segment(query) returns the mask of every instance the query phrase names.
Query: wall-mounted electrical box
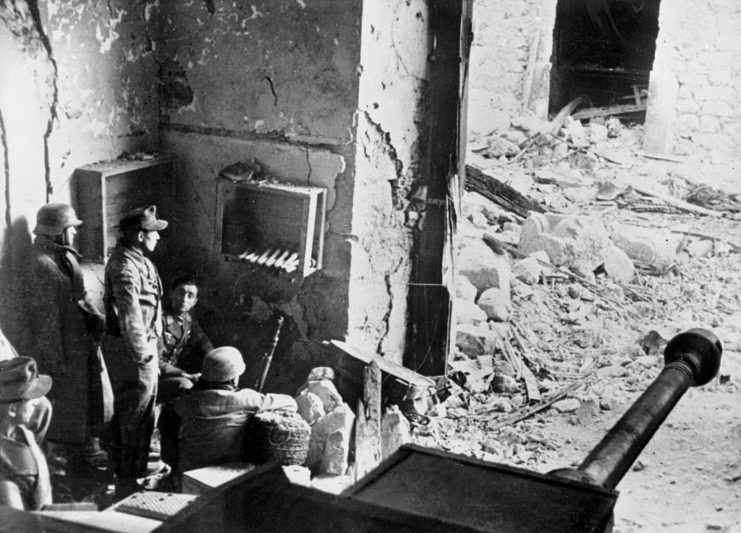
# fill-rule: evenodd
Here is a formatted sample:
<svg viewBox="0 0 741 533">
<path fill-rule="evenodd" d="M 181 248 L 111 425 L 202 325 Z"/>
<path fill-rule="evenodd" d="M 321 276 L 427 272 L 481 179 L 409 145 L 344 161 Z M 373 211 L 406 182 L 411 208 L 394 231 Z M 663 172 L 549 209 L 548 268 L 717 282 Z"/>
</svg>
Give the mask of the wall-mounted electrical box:
<svg viewBox="0 0 741 533">
<path fill-rule="evenodd" d="M 155 204 L 158 209 L 158 217 L 168 219 L 168 205 L 173 201 L 175 186 L 173 177 L 174 157 L 167 155 L 155 155 L 143 157 L 100 162 L 77 168 L 74 173 L 76 196 L 75 208 L 79 217 L 83 222 L 78 235 L 78 248 L 83 258 L 95 261 L 102 261 L 107 257 L 115 246 L 119 236 L 118 223 L 124 214 L 134 208 Z"/>
<path fill-rule="evenodd" d="M 215 249 L 228 260 L 239 261 L 267 269 L 276 274 L 294 277 L 305 277 L 322 268 L 326 209 L 326 188 L 294 185 L 270 180 L 234 180 L 221 176 L 216 179 Z"/>
</svg>

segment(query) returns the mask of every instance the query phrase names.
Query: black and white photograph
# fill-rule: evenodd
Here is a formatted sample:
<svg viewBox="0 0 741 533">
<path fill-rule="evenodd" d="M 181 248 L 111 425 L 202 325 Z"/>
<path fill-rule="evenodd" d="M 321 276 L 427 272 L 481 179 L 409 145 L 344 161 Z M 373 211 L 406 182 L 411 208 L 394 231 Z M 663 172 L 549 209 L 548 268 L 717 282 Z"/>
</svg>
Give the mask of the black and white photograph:
<svg viewBox="0 0 741 533">
<path fill-rule="evenodd" d="M 741 2 L 726 0 L 0 0 L 0 533 L 432 532 L 551 533 L 741 533 Z"/>
</svg>

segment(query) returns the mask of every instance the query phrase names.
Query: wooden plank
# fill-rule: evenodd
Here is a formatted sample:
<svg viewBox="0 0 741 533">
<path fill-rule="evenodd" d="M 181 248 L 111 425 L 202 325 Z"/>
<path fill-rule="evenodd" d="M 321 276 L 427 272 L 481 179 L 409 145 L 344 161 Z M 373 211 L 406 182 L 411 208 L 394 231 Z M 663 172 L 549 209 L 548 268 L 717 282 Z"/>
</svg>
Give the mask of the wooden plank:
<svg viewBox="0 0 741 533">
<path fill-rule="evenodd" d="M 542 213 L 546 210 L 538 203 L 498 180 L 494 177 L 471 165 L 466 165 L 466 188 L 478 193 L 501 207 L 510 211 L 523 218 L 527 218 L 531 211 Z"/>
<path fill-rule="evenodd" d="M 356 460 L 356 482 L 377 466 L 381 460 L 381 371 L 377 362 L 373 361 L 364 368 L 364 398 L 358 402 L 358 407 L 355 438 L 356 448 L 355 454 Z"/>
<path fill-rule="evenodd" d="M 342 341 L 333 340 L 328 342 L 344 354 L 367 364 L 375 362 L 381 370 L 381 371 L 394 377 L 411 385 L 416 385 L 422 388 L 431 387 L 435 387 L 435 381 L 431 378 L 422 375 L 408 368 L 404 367 L 377 355 L 372 355 L 365 353 L 360 350 L 350 346 Z"/>
<path fill-rule="evenodd" d="M 640 104 L 625 104 L 610 106 L 591 108 L 584 109 L 576 112 L 571 115 L 576 120 L 586 119 L 632 113 L 646 110 L 646 103 Z"/>
</svg>

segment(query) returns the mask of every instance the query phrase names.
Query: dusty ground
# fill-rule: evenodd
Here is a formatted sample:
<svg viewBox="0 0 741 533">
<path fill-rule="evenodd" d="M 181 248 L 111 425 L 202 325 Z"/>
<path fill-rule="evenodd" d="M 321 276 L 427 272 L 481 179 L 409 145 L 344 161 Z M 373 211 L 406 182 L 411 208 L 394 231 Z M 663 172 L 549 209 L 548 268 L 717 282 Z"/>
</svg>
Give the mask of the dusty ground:
<svg viewBox="0 0 741 533">
<path fill-rule="evenodd" d="M 688 391 L 617 488 L 620 494 L 615 512 L 615 531 L 622 533 L 665 531 L 689 533 L 707 531 L 741 532 L 741 343 L 741 239 L 741 218 L 737 212 L 721 212 L 719 217 L 671 211 L 663 201 L 650 211 L 640 209 L 647 197 L 637 197 L 629 186 L 646 187 L 680 200 L 701 182 L 711 186 L 715 203 L 734 203 L 741 186 L 734 178 L 737 163 L 718 156 L 700 159 L 689 154 L 676 161 L 659 161 L 639 156 L 641 126 L 626 128 L 615 138 L 564 157 L 564 150 L 553 152 L 553 143 L 521 154 L 518 160 L 502 155 L 499 143 L 488 139 L 474 139 L 468 161 L 555 211 L 596 215 L 609 225 L 632 224 L 650 231 L 678 231 L 679 251 L 670 268 L 659 271 L 640 264 L 636 279 L 621 287 L 607 279 L 596 278 L 600 293 L 612 295 L 608 301 L 592 296 L 579 297 L 573 283 L 561 280 L 513 290 L 511 320 L 526 334 L 521 352 L 535 372 L 543 394 L 572 385 L 566 398 L 577 400 L 578 408 L 561 413 L 555 406 L 522 421 L 498 427 L 501 421 L 525 406 L 523 391 L 505 394 L 467 391 L 465 382 L 459 394 L 450 399 L 429 427 L 416 430 L 415 440 L 421 444 L 542 472 L 579 463 L 662 369 L 662 349 L 647 352 L 638 341 L 652 329 L 666 336 L 695 326 L 713 330 L 724 342 L 724 360 L 720 376 L 704 387 Z M 476 193 L 466 193 L 463 215 L 470 219 L 460 224 L 461 235 L 482 229 L 480 213 L 503 212 Z M 598 201 L 598 191 L 607 183 L 626 193 L 614 202 Z M 502 397 L 511 407 L 492 409 Z M 494 224 L 484 229 L 495 234 L 503 228 Z M 611 160 L 595 156 L 595 152 L 608 153 Z"/>
</svg>

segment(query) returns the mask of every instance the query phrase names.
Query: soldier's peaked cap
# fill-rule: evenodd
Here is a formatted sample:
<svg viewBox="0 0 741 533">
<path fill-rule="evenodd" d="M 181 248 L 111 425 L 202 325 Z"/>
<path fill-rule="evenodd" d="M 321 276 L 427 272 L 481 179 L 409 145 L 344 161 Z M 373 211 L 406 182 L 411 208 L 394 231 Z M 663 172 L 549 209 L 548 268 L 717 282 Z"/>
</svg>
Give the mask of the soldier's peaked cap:
<svg viewBox="0 0 741 533">
<path fill-rule="evenodd" d="M 121 230 L 133 230 L 156 231 L 162 231 L 168 226 L 168 222 L 157 218 L 157 209 L 155 205 L 133 209 L 124 215 L 119 222 L 119 226 Z"/>
</svg>

